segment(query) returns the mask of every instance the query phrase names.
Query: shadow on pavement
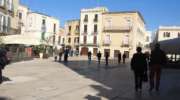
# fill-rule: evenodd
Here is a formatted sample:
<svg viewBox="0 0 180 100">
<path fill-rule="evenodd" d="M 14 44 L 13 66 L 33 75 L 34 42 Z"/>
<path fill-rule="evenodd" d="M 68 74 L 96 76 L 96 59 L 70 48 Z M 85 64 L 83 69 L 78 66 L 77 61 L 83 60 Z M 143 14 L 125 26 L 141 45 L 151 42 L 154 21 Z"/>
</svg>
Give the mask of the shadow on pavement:
<svg viewBox="0 0 180 100">
<path fill-rule="evenodd" d="M 162 100 L 160 99 L 167 100 L 171 100 L 170 98 L 174 97 L 173 98 L 173 100 L 180 100 L 180 96 L 178 95 L 180 88 L 178 84 L 180 83 L 178 80 L 180 76 L 176 74 L 180 72 L 178 71 L 170 70 L 170 71 L 166 69 L 163 71 L 161 89 L 160 94 L 154 92 L 153 91 L 151 95 L 148 91 L 148 83 L 144 86 L 143 91 L 143 92 L 139 94 L 134 91 L 134 80 L 133 73 L 130 71 L 129 64 L 118 64 L 110 63 L 108 67 L 105 66 L 104 62 L 102 62 L 99 66 L 96 61 L 92 61 L 89 65 L 87 60 L 73 60 L 66 63 L 61 63 L 64 64 L 64 65 L 80 75 L 84 76 L 84 77 L 100 83 L 99 85 L 90 85 L 90 87 L 94 89 L 99 92 L 98 93 L 94 95 L 89 94 L 85 97 L 84 98 L 88 100 L 105 100 L 101 98 L 106 98 L 108 100 Z"/>
<path fill-rule="evenodd" d="M 85 97 L 88 100 L 101 100 L 102 97 L 107 98 L 110 100 L 116 96 L 119 95 L 119 91 L 123 93 L 128 90 L 131 91 L 133 91 L 128 89 L 132 89 L 131 85 L 129 85 L 133 82 L 131 82 L 132 80 L 129 75 L 121 77 L 123 76 L 120 74 L 127 72 L 123 70 L 129 70 L 128 66 L 124 64 L 119 64 L 121 65 L 114 63 L 110 63 L 109 66 L 105 66 L 104 62 L 102 62 L 99 66 L 98 63 L 96 61 L 92 61 L 89 65 L 87 61 L 83 60 L 79 60 L 77 61 L 70 61 L 67 63 L 66 63 L 61 62 L 67 67 L 81 75 L 82 75 L 87 78 L 102 84 L 103 85 L 93 85 L 89 86 L 91 87 L 99 92 L 99 93 L 94 96 L 90 95 L 90 94 Z M 124 87 L 119 86 L 121 85 L 124 85 Z M 129 83 L 130 83 L 130 84 L 126 84 Z M 126 89 L 123 88 L 125 87 Z"/>
<path fill-rule="evenodd" d="M 5 97 L 1 97 L 0 95 L 0 100 L 10 100 L 12 99 Z"/>
</svg>

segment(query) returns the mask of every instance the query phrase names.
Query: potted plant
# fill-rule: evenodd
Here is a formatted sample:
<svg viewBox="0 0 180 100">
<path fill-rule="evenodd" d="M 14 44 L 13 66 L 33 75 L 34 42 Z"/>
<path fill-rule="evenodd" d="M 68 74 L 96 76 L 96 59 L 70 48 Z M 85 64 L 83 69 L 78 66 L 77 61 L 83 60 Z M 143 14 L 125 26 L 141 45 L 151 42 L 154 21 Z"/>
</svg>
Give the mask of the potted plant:
<svg viewBox="0 0 180 100">
<path fill-rule="evenodd" d="M 39 45 L 38 49 L 39 55 L 39 56 L 42 60 L 45 52 L 45 46 L 43 45 Z"/>
</svg>

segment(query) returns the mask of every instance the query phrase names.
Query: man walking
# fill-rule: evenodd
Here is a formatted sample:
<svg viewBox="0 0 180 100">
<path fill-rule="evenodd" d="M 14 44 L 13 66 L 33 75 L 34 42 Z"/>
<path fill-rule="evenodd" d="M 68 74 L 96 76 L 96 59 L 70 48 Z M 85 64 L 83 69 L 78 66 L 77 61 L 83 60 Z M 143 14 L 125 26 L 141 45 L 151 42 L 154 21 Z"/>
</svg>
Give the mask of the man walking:
<svg viewBox="0 0 180 100">
<path fill-rule="evenodd" d="M 100 64 L 101 58 L 101 53 L 100 50 L 97 54 L 98 62 L 98 64 Z"/>
<path fill-rule="evenodd" d="M 121 52 L 119 52 L 118 55 L 118 62 L 120 65 L 121 61 Z"/>
<path fill-rule="evenodd" d="M 124 52 L 123 57 L 123 64 L 125 64 L 126 58 L 126 54 Z"/>
<path fill-rule="evenodd" d="M 110 65 L 109 64 L 109 52 L 105 52 L 105 58 L 106 66 Z"/>
<path fill-rule="evenodd" d="M 137 47 L 137 53 L 134 54 L 132 59 L 131 60 L 131 68 L 134 72 L 135 80 L 135 91 L 137 92 L 142 90 L 142 83 L 144 75 L 147 73 L 147 66 L 146 57 L 142 52 L 141 53 L 142 49 L 141 47 Z"/>
<path fill-rule="evenodd" d="M 90 50 L 88 53 L 88 64 L 92 63 L 91 62 L 91 58 L 92 54 Z"/>
<path fill-rule="evenodd" d="M 159 91 L 160 81 L 162 67 L 167 63 L 167 59 L 166 55 L 164 51 L 160 49 L 160 44 L 157 43 L 155 46 L 155 48 L 156 49 L 152 50 L 150 57 L 150 89 L 148 90 L 152 91 L 154 88 L 155 86 L 156 91 Z M 155 81 L 156 79 L 156 83 Z"/>
</svg>

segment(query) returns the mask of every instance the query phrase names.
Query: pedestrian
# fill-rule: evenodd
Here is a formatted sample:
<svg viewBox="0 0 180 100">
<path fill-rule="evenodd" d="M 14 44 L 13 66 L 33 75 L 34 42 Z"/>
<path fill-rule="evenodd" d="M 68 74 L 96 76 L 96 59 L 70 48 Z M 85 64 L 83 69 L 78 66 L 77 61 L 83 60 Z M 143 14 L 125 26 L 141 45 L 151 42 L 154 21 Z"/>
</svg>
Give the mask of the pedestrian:
<svg viewBox="0 0 180 100">
<path fill-rule="evenodd" d="M 126 60 L 126 54 L 124 52 L 123 57 L 123 64 L 125 64 Z"/>
<path fill-rule="evenodd" d="M 68 48 L 66 48 L 64 54 L 64 62 L 68 62 L 68 58 L 69 52 Z"/>
<path fill-rule="evenodd" d="M 61 62 L 62 56 L 62 51 L 60 51 L 59 54 L 59 62 Z"/>
<path fill-rule="evenodd" d="M 7 51 L 4 49 L 0 48 L 0 85 L 3 81 L 3 78 L 2 71 L 9 62 L 7 56 Z"/>
<path fill-rule="evenodd" d="M 121 52 L 119 52 L 118 55 L 118 62 L 120 65 L 121 61 Z"/>
<path fill-rule="evenodd" d="M 131 60 L 131 69 L 134 73 L 135 81 L 135 91 L 137 92 L 142 90 L 142 84 L 144 76 L 147 76 L 147 67 L 146 56 L 142 53 L 142 49 L 141 47 L 137 47 L 137 53 L 134 54 L 132 59 Z"/>
<path fill-rule="evenodd" d="M 88 53 L 88 64 L 92 63 L 91 62 L 91 58 L 92 54 L 90 50 Z"/>
<path fill-rule="evenodd" d="M 158 44 L 155 44 L 155 46 L 154 50 L 151 51 L 150 60 L 150 69 L 149 67 L 150 71 L 150 86 L 149 90 L 152 91 L 154 88 L 155 86 L 156 91 L 159 91 L 160 84 L 161 72 L 163 66 L 167 63 L 167 59 L 166 55 L 164 51 L 160 49 L 160 44 L 156 43 Z"/>
<path fill-rule="evenodd" d="M 109 64 L 109 52 L 105 52 L 105 61 L 107 67 Z"/>
<path fill-rule="evenodd" d="M 54 58 L 55 62 L 57 61 L 57 56 L 56 54 Z"/>
<path fill-rule="evenodd" d="M 98 64 L 100 64 L 101 58 L 101 53 L 100 50 L 97 54 L 98 62 Z"/>
</svg>

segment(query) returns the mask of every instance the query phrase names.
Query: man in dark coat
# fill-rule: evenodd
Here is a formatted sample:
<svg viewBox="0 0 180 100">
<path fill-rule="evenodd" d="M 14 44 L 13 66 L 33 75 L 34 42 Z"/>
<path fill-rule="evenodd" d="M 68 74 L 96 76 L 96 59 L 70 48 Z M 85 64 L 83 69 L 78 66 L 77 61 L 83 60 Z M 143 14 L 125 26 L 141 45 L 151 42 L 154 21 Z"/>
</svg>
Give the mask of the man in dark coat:
<svg viewBox="0 0 180 100">
<path fill-rule="evenodd" d="M 124 52 L 123 57 L 123 64 L 125 64 L 126 58 L 126 54 Z"/>
<path fill-rule="evenodd" d="M 119 52 L 118 55 L 118 62 L 120 65 L 121 61 L 121 52 Z"/>
<path fill-rule="evenodd" d="M 105 61 L 107 67 L 109 64 L 109 52 L 105 52 Z"/>
<path fill-rule="evenodd" d="M 7 64 L 8 64 L 8 60 L 6 55 L 7 53 L 8 52 L 4 49 L 0 48 L 0 85 L 3 81 L 2 71 Z"/>
<path fill-rule="evenodd" d="M 98 64 L 100 64 L 101 58 L 101 53 L 100 50 L 97 54 L 98 62 Z"/>
<path fill-rule="evenodd" d="M 92 63 L 91 62 L 91 58 L 92 54 L 90 50 L 88 53 L 88 64 Z"/>
<path fill-rule="evenodd" d="M 154 88 L 155 80 L 156 78 L 156 87 L 155 85 L 156 91 L 159 91 L 160 82 L 161 72 L 162 66 L 163 66 L 167 63 L 167 59 L 166 55 L 164 51 L 160 49 L 160 44 L 157 43 L 155 46 L 155 49 L 151 51 L 150 60 L 150 69 L 149 67 L 150 71 L 150 89 L 148 90 L 152 91 Z"/>
<path fill-rule="evenodd" d="M 141 47 L 137 47 L 137 53 L 134 54 L 132 59 L 131 60 L 131 68 L 134 72 L 135 80 L 135 91 L 141 91 L 142 87 L 142 83 L 143 79 L 145 73 L 147 73 L 147 64 L 145 55 L 141 52 L 142 50 L 142 48 Z"/>
</svg>

